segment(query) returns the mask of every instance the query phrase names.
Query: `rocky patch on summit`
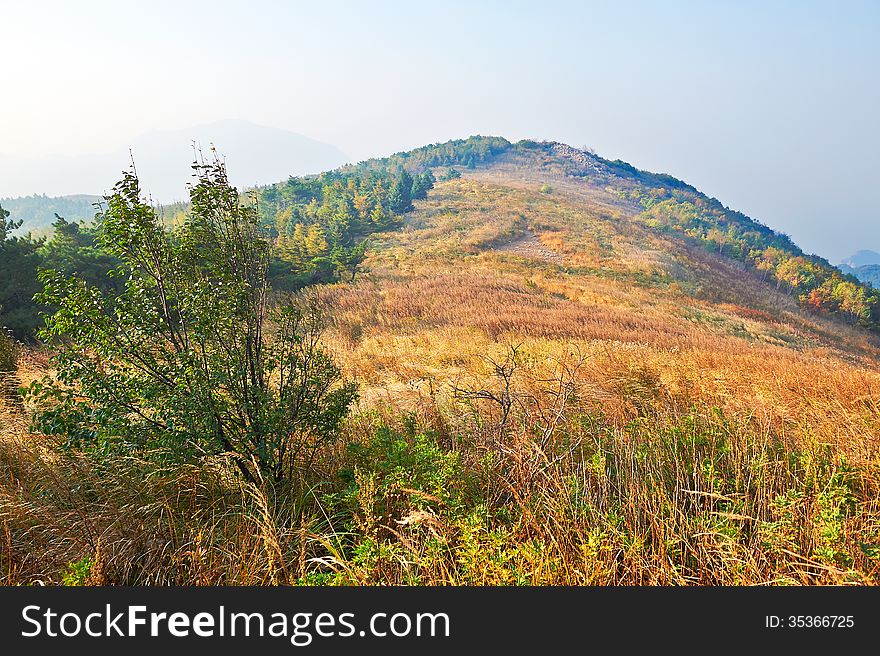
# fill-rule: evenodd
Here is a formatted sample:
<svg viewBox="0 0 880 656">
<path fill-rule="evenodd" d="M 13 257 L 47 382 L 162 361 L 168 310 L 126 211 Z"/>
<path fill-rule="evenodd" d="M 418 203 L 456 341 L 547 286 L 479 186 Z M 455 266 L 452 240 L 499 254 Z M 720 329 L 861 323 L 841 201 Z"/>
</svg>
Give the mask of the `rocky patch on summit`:
<svg viewBox="0 0 880 656">
<path fill-rule="evenodd" d="M 607 173 L 607 167 L 594 155 L 586 151 L 578 149 L 568 145 L 560 143 L 554 143 L 551 147 L 553 153 L 559 157 L 568 160 L 574 164 L 577 169 L 577 173 L 582 175 L 588 172 L 603 173 Z"/>
</svg>

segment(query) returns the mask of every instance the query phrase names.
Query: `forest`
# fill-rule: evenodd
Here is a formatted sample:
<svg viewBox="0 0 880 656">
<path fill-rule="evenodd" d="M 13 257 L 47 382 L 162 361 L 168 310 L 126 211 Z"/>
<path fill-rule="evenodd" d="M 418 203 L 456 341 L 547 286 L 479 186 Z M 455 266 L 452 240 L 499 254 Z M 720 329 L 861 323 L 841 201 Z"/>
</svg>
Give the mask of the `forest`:
<svg viewBox="0 0 880 656">
<path fill-rule="evenodd" d="M 35 233 L 51 232 L 51 224 L 55 221 L 57 216 L 61 216 L 72 222 L 83 220 L 91 220 L 96 213 L 95 204 L 101 201 L 101 196 L 85 195 L 77 195 L 54 197 L 43 195 L 34 195 L 15 198 L 0 198 L 0 206 L 4 206 L 16 220 L 20 220 L 24 217 L 28 217 L 24 231 Z"/>
</svg>

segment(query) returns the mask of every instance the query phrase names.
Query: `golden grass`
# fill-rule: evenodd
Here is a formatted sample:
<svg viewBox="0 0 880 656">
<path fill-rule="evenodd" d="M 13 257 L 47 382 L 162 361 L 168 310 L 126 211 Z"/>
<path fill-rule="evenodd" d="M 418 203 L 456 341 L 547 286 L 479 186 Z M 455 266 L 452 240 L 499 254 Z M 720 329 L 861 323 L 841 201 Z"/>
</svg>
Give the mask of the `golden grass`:
<svg viewBox="0 0 880 656">
<path fill-rule="evenodd" d="M 554 169 L 521 168 L 514 157 L 492 169 L 440 184 L 400 230 L 380 237 L 356 285 L 333 285 L 317 291 L 332 318 L 324 343 L 361 388 L 361 401 L 349 424 L 345 441 L 374 449 L 368 458 L 337 445 L 328 448 L 303 486 L 285 493 L 239 483 L 223 460 L 144 476 L 143 462 L 121 460 L 103 468 L 28 434 L 26 408 L 6 402 L 0 408 L 0 512 L 3 548 L 0 575 L 8 584 L 59 580 L 70 562 L 90 558 L 93 583 L 147 583 L 704 584 L 877 583 L 880 560 L 880 373 L 877 341 L 859 329 L 810 315 L 736 263 L 657 234 L 630 220 L 637 211 L 610 192 L 560 177 Z M 503 246 L 532 232 L 558 259 L 512 253 Z M 31 355 L 18 374 L 25 382 L 43 372 L 46 363 Z M 505 383 L 498 371 L 516 347 L 516 369 Z M 377 434 L 391 427 L 394 448 L 375 447 Z"/>
</svg>

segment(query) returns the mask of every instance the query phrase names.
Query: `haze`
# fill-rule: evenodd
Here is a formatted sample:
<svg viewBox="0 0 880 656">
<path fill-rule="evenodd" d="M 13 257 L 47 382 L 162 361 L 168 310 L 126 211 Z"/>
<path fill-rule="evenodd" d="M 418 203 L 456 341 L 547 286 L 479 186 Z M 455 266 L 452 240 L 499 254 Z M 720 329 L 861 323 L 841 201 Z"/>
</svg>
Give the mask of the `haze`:
<svg viewBox="0 0 880 656">
<path fill-rule="evenodd" d="M 80 156 L 119 149 L 150 130 L 178 130 L 232 118 L 291 131 L 334 145 L 355 160 L 476 133 L 555 140 L 593 147 L 600 154 L 680 177 L 730 206 L 791 235 L 800 246 L 836 261 L 863 247 L 880 250 L 880 225 L 874 197 L 880 165 L 877 105 L 880 98 L 880 10 L 877 3 L 658 3 L 441 3 L 152 2 L 145 4 L 98 2 L 0 2 L 3 30 L 0 70 L 0 152 L 11 159 Z M 38 194 L 60 182 L 47 179 Z"/>
</svg>

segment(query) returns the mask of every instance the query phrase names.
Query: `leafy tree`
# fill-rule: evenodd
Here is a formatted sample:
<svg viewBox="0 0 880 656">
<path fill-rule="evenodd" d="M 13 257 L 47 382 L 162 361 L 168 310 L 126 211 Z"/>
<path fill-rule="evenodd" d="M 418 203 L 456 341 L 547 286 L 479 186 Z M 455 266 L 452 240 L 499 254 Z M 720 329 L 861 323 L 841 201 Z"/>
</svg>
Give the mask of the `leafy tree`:
<svg viewBox="0 0 880 656">
<path fill-rule="evenodd" d="M 360 266 L 364 260 L 366 247 L 367 243 L 364 241 L 350 248 L 337 247 L 331 253 L 331 260 L 340 278 L 346 279 L 350 282 L 354 282 L 355 278 Z"/>
<path fill-rule="evenodd" d="M 443 176 L 442 179 L 446 181 L 453 180 L 461 177 L 461 173 L 457 169 L 450 167 Z"/>
<path fill-rule="evenodd" d="M 292 480 L 299 467 L 307 467 L 317 447 L 333 439 L 356 394 L 354 386 L 341 380 L 340 371 L 318 345 L 319 316 L 300 301 L 271 305 L 267 273 L 271 243 L 260 223 L 257 209 L 243 203 L 237 191 L 229 185 L 222 163 L 196 165 L 198 181 L 191 189 L 191 209 L 183 224 L 167 232 L 153 209 L 142 200 L 137 178 L 131 171 L 116 185 L 100 218 L 98 237 L 104 248 L 120 261 L 115 273 L 125 282 L 120 291 L 103 291 L 79 278 L 51 270 L 42 273 L 41 303 L 58 308 L 48 319 L 42 338 L 54 342 L 53 376 L 33 384 L 29 392 L 42 409 L 36 416 L 34 426 L 46 434 L 62 435 L 72 444 L 94 451 L 124 451 L 145 457 L 184 461 L 225 453 L 232 454 L 243 476 L 255 481 L 260 475 L 276 483 Z"/>
</svg>

